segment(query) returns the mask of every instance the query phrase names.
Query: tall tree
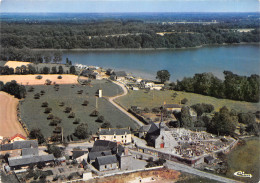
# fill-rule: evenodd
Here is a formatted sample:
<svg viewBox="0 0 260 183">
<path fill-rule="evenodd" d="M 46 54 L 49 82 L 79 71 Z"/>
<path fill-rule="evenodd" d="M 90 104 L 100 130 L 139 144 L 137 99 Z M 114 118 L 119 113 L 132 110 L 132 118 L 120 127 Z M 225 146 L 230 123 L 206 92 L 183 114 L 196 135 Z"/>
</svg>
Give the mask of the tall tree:
<svg viewBox="0 0 260 183">
<path fill-rule="evenodd" d="M 156 78 L 158 79 L 163 83 L 164 83 L 170 79 L 170 72 L 169 74 L 168 70 L 161 70 L 157 72 L 157 74 Z"/>
<path fill-rule="evenodd" d="M 58 51 L 54 53 L 54 55 L 53 62 L 56 63 L 60 63 L 62 60 L 62 52 L 60 51 Z"/>
<path fill-rule="evenodd" d="M 80 139 L 84 139 L 88 138 L 89 135 L 88 130 L 88 125 L 86 123 L 82 123 L 76 127 L 75 130 L 74 135 Z"/>
<path fill-rule="evenodd" d="M 213 133 L 220 135 L 232 135 L 236 128 L 236 120 L 237 120 L 235 116 L 230 115 L 230 113 L 228 109 L 225 106 L 221 108 L 219 112 L 215 113 L 214 117 L 212 119 L 211 123 L 211 127 L 209 127 L 209 130 Z"/>
</svg>

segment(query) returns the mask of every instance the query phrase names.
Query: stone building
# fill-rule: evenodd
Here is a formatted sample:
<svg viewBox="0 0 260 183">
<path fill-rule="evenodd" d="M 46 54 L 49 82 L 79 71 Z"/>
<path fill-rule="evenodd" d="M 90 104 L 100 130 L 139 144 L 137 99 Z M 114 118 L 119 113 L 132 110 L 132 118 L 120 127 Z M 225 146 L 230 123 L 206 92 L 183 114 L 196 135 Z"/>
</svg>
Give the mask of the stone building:
<svg viewBox="0 0 260 183">
<path fill-rule="evenodd" d="M 118 151 L 120 151 L 117 154 L 117 156 L 119 164 L 119 168 L 122 170 L 128 170 L 132 169 L 132 154 L 130 154 L 129 150 L 126 146 L 125 148 L 121 146 Z"/>
<path fill-rule="evenodd" d="M 110 129 L 112 128 L 104 129 L 100 128 L 98 133 L 99 137 L 99 140 L 106 140 L 123 144 L 126 144 L 131 143 L 131 131 L 127 128 L 123 129 Z"/>
<path fill-rule="evenodd" d="M 117 159 L 115 155 L 107 155 L 109 156 L 105 156 L 97 157 L 95 161 L 95 167 L 100 171 L 114 170 L 118 168 L 118 163 Z"/>
</svg>

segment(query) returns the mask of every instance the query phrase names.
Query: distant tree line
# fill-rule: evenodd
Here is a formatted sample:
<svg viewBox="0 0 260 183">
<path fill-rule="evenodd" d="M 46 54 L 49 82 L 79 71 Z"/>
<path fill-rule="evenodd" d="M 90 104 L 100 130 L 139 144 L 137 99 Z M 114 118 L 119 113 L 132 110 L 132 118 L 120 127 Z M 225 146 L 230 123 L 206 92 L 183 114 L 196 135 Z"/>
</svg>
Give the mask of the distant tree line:
<svg viewBox="0 0 260 183">
<path fill-rule="evenodd" d="M 254 22 L 248 27 L 255 29 L 250 32 L 241 32 L 233 30 L 240 27 L 233 23 L 222 23 L 206 25 L 198 24 L 178 24 L 168 25 L 170 24 L 147 23 L 136 21 L 118 22 L 120 21 L 111 21 L 109 22 L 90 22 L 82 24 L 69 23 L 69 22 L 64 23 L 56 22 L 55 27 L 53 23 L 43 22 L 35 24 L 23 22 L 16 23 L 14 22 L 2 22 L 1 27 L 0 45 L 5 48 L 9 48 L 12 47 L 21 49 L 24 48 L 45 48 L 62 49 L 85 48 L 172 48 L 191 47 L 209 44 L 237 43 L 244 42 L 259 42 L 259 31 L 258 24 Z M 171 32 L 170 34 L 166 34 L 163 36 L 155 34 L 159 32 Z M 2 52 L 3 58 L 7 53 Z"/>
<path fill-rule="evenodd" d="M 177 80 L 177 83 L 171 83 L 171 88 L 175 90 L 190 92 L 211 96 L 218 98 L 223 98 L 251 102 L 259 102 L 260 92 L 260 80 L 259 75 L 254 74 L 248 77 L 246 76 L 240 76 L 229 71 L 224 71 L 224 75 L 225 77 L 224 81 L 219 79 L 211 73 L 196 74 L 192 77 L 184 77 L 181 81 Z"/>
<path fill-rule="evenodd" d="M 5 61 L 11 60 L 12 61 L 22 61 L 36 63 L 60 63 L 62 62 L 62 52 L 59 50 L 51 52 L 47 52 L 37 51 L 32 50 L 26 47 L 23 47 L 22 49 L 10 46 L 11 47 L 0 47 L 1 50 L 0 55 L 0 60 Z M 66 62 L 66 63 L 71 65 L 71 62 L 67 57 Z"/>
<path fill-rule="evenodd" d="M 15 97 L 19 99 L 24 98 L 25 98 L 26 94 L 26 90 L 24 86 L 22 85 L 16 84 L 18 83 L 14 80 L 10 81 L 12 82 L 7 82 L 5 85 L 1 80 L 0 83 L 0 91 L 3 91 L 10 94 L 10 95 L 14 95 Z"/>
<path fill-rule="evenodd" d="M 69 71 L 68 69 L 65 73 L 64 69 L 65 68 L 61 65 L 58 66 L 58 68 L 55 66 L 49 66 L 51 67 L 46 66 L 42 67 L 43 68 L 38 69 L 38 66 L 34 66 L 30 64 L 28 66 L 22 65 L 20 68 L 19 66 L 14 69 L 9 67 L 10 66 L 0 66 L 0 75 L 10 75 L 14 74 L 18 75 L 35 74 L 76 74 L 76 70 L 75 66 L 69 66 Z"/>
</svg>

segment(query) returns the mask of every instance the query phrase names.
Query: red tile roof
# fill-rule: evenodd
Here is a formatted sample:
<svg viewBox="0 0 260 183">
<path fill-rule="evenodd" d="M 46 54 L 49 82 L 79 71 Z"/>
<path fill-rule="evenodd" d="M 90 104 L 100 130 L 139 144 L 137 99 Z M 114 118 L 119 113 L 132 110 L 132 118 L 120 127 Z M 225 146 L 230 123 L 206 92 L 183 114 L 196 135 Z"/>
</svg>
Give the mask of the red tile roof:
<svg viewBox="0 0 260 183">
<path fill-rule="evenodd" d="M 17 137 L 19 137 L 25 140 L 26 140 L 26 137 L 20 134 L 16 134 L 9 139 L 12 140 Z"/>
</svg>

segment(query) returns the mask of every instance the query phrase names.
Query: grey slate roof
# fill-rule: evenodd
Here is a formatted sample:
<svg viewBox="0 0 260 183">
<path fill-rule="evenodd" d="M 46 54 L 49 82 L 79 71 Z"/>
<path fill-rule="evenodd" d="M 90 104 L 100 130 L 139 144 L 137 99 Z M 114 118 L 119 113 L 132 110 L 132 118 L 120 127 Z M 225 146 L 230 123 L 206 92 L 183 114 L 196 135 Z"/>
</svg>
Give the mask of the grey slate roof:
<svg viewBox="0 0 260 183">
<path fill-rule="evenodd" d="M 13 144 L 3 144 L 5 145 L 0 145 L 0 151 L 14 150 L 13 149 Z"/>
<path fill-rule="evenodd" d="M 177 104 L 164 104 L 163 107 L 166 108 L 181 108 L 181 105 Z"/>
<path fill-rule="evenodd" d="M 208 156 L 204 158 L 205 160 L 210 161 L 215 159 L 211 156 Z"/>
<path fill-rule="evenodd" d="M 113 76 L 114 75 L 118 77 L 126 77 L 127 75 L 125 71 L 117 71 L 113 72 Z"/>
<path fill-rule="evenodd" d="M 116 151 L 117 145 L 117 143 L 115 142 L 113 142 L 105 140 L 98 140 L 94 142 L 94 145 L 92 149 L 91 148 L 91 152 L 106 151 Z"/>
<path fill-rule="evenodd" d="M 73 153 L 72 158 L 75 159 L 81 156 L 83 156 L 83 155 L 88 153 L 88 151 L 86 150 L 73 150 L 72 153 Z"/>
<path fill-rule="evenodd" d="M 117 159 L 115 155 L 109 155 L 107 156 L 97 157 L 96 160 L 99 165 L 105 165 L 110 164 L 117 163 Z"/>
<path fill-rule="evenodd" d="M 120 135 L 131 134 L 131 131 L 128 129 L 100 129 L 102 130 L 98 133 L 101 135 L 115 135 L 113 134 L 117 135 Z"/>
<path fill-rule="evenodd" d="M 29 155 L 16 157 L 8 158 L 9 165 L 10 167 L 19 166 L 23 166 L 28 165 L 33 163 L 44 162 L 53 161 L 54 159 L 54 158 L 53 154 L 48 154 L 50 155 L 35 156 Z"/>
<path fill-rule="evenodd" d="M 88 159 L 89 161 L 94 160 L 98 157 L 110 155 L 112 155 L 111 151 L 101 151 L 97 152 L 90 152 L 88 155 Z"/>
<path fill-rule="evenodd" d="M 22 149 L 22 156 L 31 155 L 38 155 L 39 154 L 38 149 L 39 148 L 26 148 Z"/>
<path fill-rule="evenodd" d="M 38 142 L 35 140 L 28 140 L 24 141 L 15 141 L 13 144 L 13 149 L 17 149 L 28 148 L 37 148 L 38 146 Z"/>
<path fill-rule="evenodd" d="M 13 150 L 17 149 L 30 148 L 36 148 L 38 147 L 38 143 L 37 140 L 26 140 L 24 141 L 15 141 L 14 143 L 8 144 L 0 145 L 0 151 Z"/>
</svg>

